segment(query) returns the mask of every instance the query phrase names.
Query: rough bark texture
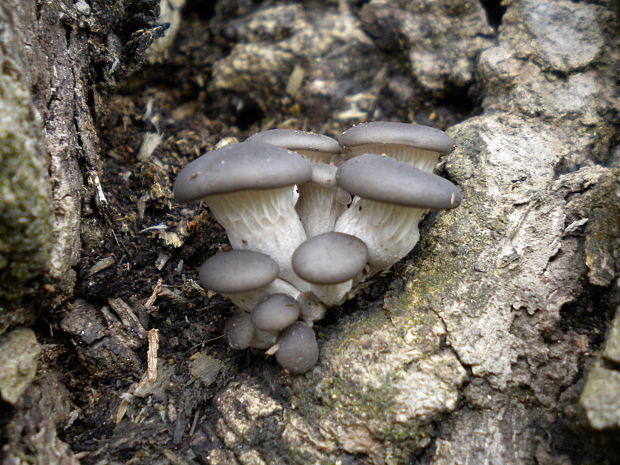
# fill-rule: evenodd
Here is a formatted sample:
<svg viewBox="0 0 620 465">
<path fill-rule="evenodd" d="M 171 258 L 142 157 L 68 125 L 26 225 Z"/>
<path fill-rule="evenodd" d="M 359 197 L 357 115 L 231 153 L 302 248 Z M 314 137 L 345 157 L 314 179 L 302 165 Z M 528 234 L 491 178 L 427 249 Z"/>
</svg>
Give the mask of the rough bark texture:
<svg viewBox="0 0 620 465">
<path fill-rule="evenodd" d="M 0 101 L 15 105 L 10 136 L 30 142 L 25 161 L 36 168 L 49 161 L 49 187 L 37 188 L 40 207 L 33 217 L 55 224 L 50 254 L 28 247 L 39 260 L 23 282 L 39 298 L 33 306 L 20 297 L 6 306 L 15 313 L 0 315 L 0 331 L 32 319 L 35 310 L 55 308 L 35 329 L 38 344 L 29 330 L 15 329 L 0 339 L 0 388 L 4 401 L 4 463 L 27 463 L 384 464 L 612 464 L 620 461 L 617 400 L 620 315 L 604 344 L 619 299 L 620 157 L 614 118 L 619 104 L 613 65 L 618 61 L 617 21 L 612 3 L 559 0 L 466 1 L 272 2 L 221 1 L 212 8 L 189 1 L 168 60 L 138 73 L 148 46 L 166 27 L 156 26 L 154 2 L 26 2 L 18 9 L 12 0 L 0 6 L 3 60 Z M 422 224 L 422 240 L 406 261 L 368 283 L 357 297 L 331 312 L 319 327 L 320 363 L 305 376 L 290 376 L 260 355 L 232 352 L 219 336 L 231 305 L 205 292 L 194 282 L 201 262 L 226 242 L 221 230 L 198 204 L 182 208 L 172 203 L 171 184 L 179 168 L 225 136 L 239 137 L 272 126 L 295 127 L 334 135 L 357 121 L 377 119 L 412 121 L 444 128 L 458 143 L 457 151 L 443 158 L 438 171 L 460 186 L 464 202 L 457 210 L 428 216 Z M 5 363 L 6 357 L 22 349 L 23 364 Z M 24 174 L 25 190 L 33 190 L 32 174 Z M 149 329 L 159 329 L 159 363 L 155 351 L 157 338 Z M 46 145 L 47 159 L 31 148 Z M 40 350 L 39 372 L 31 381 Z"/>
</svg>

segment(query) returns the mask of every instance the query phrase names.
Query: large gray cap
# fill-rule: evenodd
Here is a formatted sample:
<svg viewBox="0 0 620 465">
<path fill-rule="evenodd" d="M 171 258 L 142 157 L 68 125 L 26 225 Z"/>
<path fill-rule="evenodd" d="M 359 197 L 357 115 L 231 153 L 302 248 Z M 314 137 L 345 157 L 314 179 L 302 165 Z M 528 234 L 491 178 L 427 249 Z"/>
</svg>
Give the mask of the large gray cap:
<svg viewBox="0 0 620 465">
<path fill-rule="evenodd" d="M 247 141 L 268 143 L 292 150 L 297 150 L 316 151 L 328 153 L 340 153 L 341 149 L 338 141 L 330 137 L 319 134 L 297 130 L 281 129 L 273 129 L 271 130 L 263 131 L 255 134 L 247 139 Z"/>
<path fill-rule="evenodd" d="M 273 294 L 264 299 L 253 308 L 251 314 L 252 321 L 255 327 L 264 331 L 277 332 L 281 331 L 289 326 L 297 320 L 300 314 L 300 308 L 296 300 L 289 296 L 284 294 Z"/>
<path fill-rule="evenodd" d="M 191 162 L 183 168 L 178 175 L 174 184 L 174 192 L 176 199 L 180 202 L 187 202 L 213 195 L 228 193 L 251 189 L 268 189 L 304 183 L 310 180 L 312 173 L 310 163 L 299 155 L 284 148 L 269 144 L 258 142 L 245 142 L 240 144 L 229 145 L 206 154 Z"/>
<path fill-rule="evenodd" d="M 454 150 L 455 146 L 454 140 L 442 131 L 438 129 L 421 125 L 414 125 L 407 123 L 385 122 L 371 122 L 359 124 L 353 127 L 344 132 L 338 139 L 341 146 L 345 148 L 368 144 L 395 144 L 411 146 L 417 148 L 437 152 L 442 154 L 449 153 Z"/>
<path fill-rule="evenodd" d="M 299 374 L 304 373 L 311 369 L 318 362 L 319 350 L 314 331 L 305 322 L 296 322 L 285 330 L 279 337 L 279 348 L 276 357 L 280 365 L 294 373 Z"/>
<path fill-rule="evenodd" d="M 293 254 L 292 259 L 292 265 L 295 272 L 302 278 L 312 283 L 319 284 L 335 284 L 344 282 L 358 275 L 365 268 L 368 258 L 368 250 L 366 244 L 355 236 L 337 232 L 328 232 L 313 237 L 300 244 Z"/>
<path fill-rule="evenodd" d="M 388 157 L 377 155 L 367 154 L 350 159 L 339 168 L 336 177 L 339 186 L 352 194 L 368 199 L 386 203 L 410 207 L 430 209 L 448 209 L 457 207 L 461 201 L 461 196 L 456 186 L 449 181 L 436 175 L 428 173 Z"/>
<path fill-rule="evenodd" d="M 279 273 L 279 267 L 277 263 L 265 254 L 248 250 L 233 250 L 226 252 L 219 252 L 205 261 L 200 270 L 199 277 L 201 283 L 206 289 L 225 294 L 229 294 L 253 290 L 264 286 L 274 281 Z"/>
</svg>

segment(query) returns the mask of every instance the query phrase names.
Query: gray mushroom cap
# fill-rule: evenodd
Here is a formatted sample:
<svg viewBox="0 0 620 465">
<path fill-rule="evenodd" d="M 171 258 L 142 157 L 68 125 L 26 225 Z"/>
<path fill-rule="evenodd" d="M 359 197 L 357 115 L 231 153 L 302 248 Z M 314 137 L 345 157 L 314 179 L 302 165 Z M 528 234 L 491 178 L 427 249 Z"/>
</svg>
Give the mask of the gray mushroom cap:
<svg viewBox="0 0 620 465">
<path fill-rule="evenodd" d="M 359 274 L 365 268 L 368 258 L 368 250 L 366 244 L 357 237 L 347 234 L 332 231 L 312 237 L 301 244 L 293 253 L 292 262 L 294 271 L 302 278 L 314 284 L 335 284 L 345 282 Z"/>
<path fill-rule="evenodd" d="M 238 350 L 243 350 L 248 348 L 254 336 L 255 330 L 249 314 L 244 312 L 242 313 L 238 313 L 231 317 L 226 326 L 225 333 L 227 336 L 230 346 Z"/>
<path fill-rule="evenodd" d="M 336 175 L 338 185 L 350 193 L 370 200 L 410 207 L 428 209 L 449 209 L 457 207 L 461 201 L 461 196 L 456 186 L 449 181 L 436 175 L 423 171 L 388 157 L 370 154 L 366 154 L 350 159 L 339 168 Z"/>
<path fill-rule="evenodd" d="M 417 148 L 437 152 L 441 154 L 451 153 L 455 147 L 455 141 L 442 131 L 438 129 L 421 125 L 413 125 L 408 123 L 382 122 L 379 121 L 359 124 L 347 130 L 340 136 L 338 140 L 341 146 L 345 148 L 368 144 L 395 144 L 411 146 Z"/>
<path fill-rule="evenodd" d="M 208 153 L 189 163 L 179 173 L 174 184 L 174 195 L 179 202 L 188 202 L 213 195 L 252 189 L 269 189 L 304 183 L 310 180 L 313 173 L 309 162 L 296 153 L 275 145 L 258 142 L 245 142 L 239 144 L 229 145 Z"/>
<path fill-rule="evenodd" d="M 249 250 L 233 250 L 226 252 L 219 252 L 205 261 L 200 270 L 199 277 L 201 284 L 207 289 L 224 294 L 229 294 L 253 290 L 267 285 L 275 280 L 279 272 L 279 265 L 267 255 Z"/>
<path fill-rule="evenodd" d="M 341 149 L 339 142 L 330 137 L 319 134 L 297 130 L 281 129 L 274 129 L 270 130 L 264 131 L 255 134 L 248 138 L 247 141 L 268 143 L 291 150 L 318 151 L 328 153 L 340 153 Z"/>
<path fill-rule="evenodd" d="M 296 322 L 283 331 L 279 338 L 279 348 L 276 354 L 276 358 L 280 365 L 294 373 L 299 374 L 304 373 L 311 369 L 317 363 L 319 355 L 319 350 L 314 331 L 305 322 Z"/>
<path fill-rule="evenodd" d="M 296 300 L 289 296 L 284 294 L 273 294 L 264 299 L 255 306 L 251 313 L 252 322 L 256 328 L 264 331 L 275 332 L 282 331 L 296 321 L 300 314 L 300 308 Z"/>
</svg>

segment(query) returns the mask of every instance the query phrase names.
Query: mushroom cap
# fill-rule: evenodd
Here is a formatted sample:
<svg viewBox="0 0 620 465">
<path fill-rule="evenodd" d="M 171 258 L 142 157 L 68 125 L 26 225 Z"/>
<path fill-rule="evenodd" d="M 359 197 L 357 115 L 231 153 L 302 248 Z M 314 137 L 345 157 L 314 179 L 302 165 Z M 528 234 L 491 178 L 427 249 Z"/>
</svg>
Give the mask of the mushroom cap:
<svg viewBox="0 0 620 465">
<path fill-rule="evenodd" d="M 219 252 L 205 261 L 200 270 L 199 277 L 201 284 L 207 289 L 224 294 L 228 294 L 249 291 L 268 285 L 276 279 L 279 273 L 279 265 L 268 256 L 258 252 L 247 250 L 232 250 L 227 252 Z"/>
<path fill-rule="evenodd" d="M 305 322 L 295 322 L 285 330 L 281 334 L 279 338 L 279 348 L 276 354 L 276 358 L 280 365 L 294 373 L 299 374 L 304 373 L 311 369 L 318 362 L 319 350 L 314 331 Z"/>
<path fill-rule="evenodd" d="M 310 180 L 312 174 L 312 170 L 309 162 L 296 153 L 275 145 L 258 142 L 246 142 L 238 144 L 229 145 L 210 152 L 189 163 L 179 173 L 174 184 L 174 194 L 178 202 L 187 202 L 203 198 L 212 195 L 228 193 L 252 189 L 269 189 L 304 183 Z"/>
<path fill-rule="evenodd" d="M 254 326 L 248 313 L 242 312 L 243 313 L 238 313 L 231 317 L 227 323 L 225 330 L 230 346 L 239 350 L 243 350 L 248 348 L 254 336 L 255 330 Z"/>
<path fill-rule="evenodd" d="M 295 273 L 305 280 L 315 284 L 335 284 L 345 282 L 359 274 L 365 268 L 368 258 L 368 250 L 366 244 L 360 239 L 351 235 L 332 231 L 312 237 L 298 246 L 292 257 L 292 263 Z"/>
<path fill-rule="evenodd" d="M 252 309 L 251 316 L 252 322 L 257 329 L 270 332 L 279 332 L 285 329 L 297 320 L 300 314 L 300 308 L 295 299 L 285 294 L 274 294 L 267 297 L 260 302 Z"/>
<path fill-rule="evenodd" d="M 433 209 L 448 209 L 457 207 L 461 201 L 461 196 L 456 186 L 449 181 L 436 175 L 423 171 L 385 156 L 371 154 L 367 154 L 350 159 L 339 168 L 336 177 L 338 185 L 349 193 L 368 199 L 381 202 L 416 208 Z"/>
<path fill-rule="evenodd" d="M 262 131 L 251 136 L 246 140 L 252 142 L 256 141 L 271 144 L 291 150 L 296 150 L 317 151 L 327 153 L 341 153 L 341 148 L 338 141 L 330 137 L 319 134 L 297 130 L 281 129 L 271 129 L 273 130 Z"/>
<path fill-rule="evenodd" d="M 345 131 L 338 139 L 340 145 L 344 148 L 367 144 L 394 144 L 405 145 L 436 152 L 443 154 L 449 153 L 453 151 L 455 147 L 455 141 L 442 131 L 438 129 L 422 125 L 414 125 L 407 123 L 385 122 L 379 121 L 359 124 Z"/>
</svg>

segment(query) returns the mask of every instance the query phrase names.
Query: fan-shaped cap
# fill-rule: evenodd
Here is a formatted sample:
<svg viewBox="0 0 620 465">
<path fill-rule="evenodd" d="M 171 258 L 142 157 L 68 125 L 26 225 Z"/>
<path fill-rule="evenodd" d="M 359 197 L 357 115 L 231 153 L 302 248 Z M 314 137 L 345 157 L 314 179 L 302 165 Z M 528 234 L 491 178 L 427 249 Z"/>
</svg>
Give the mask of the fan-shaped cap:
<svg viewBox="0 0 620 465">
<path fill-rule="evenodd" d="M 279 341 L 279 348 L 276 357 L 280 365 L 294 373 L 299 374 L 304 373 L 311 369 L 318 362 L 319 350 L 314 331 L 305 322 L 296 322 L 289 326 L 280 336 Z"/>
<path fill-rule="evenodd" d="M 421 125 L 414 125 L 407 123 L 385 122 L 379 121 L 359 124 L 345 131 L 338 139 L 341 146 L 345 148 L 368 144 L 393 144 L 406 145 L 443 154 L 452 152 L 455 148 L 455 144 L 454 140 L 442 131 L 438 129 Z"/>
<path fill-rule="evenodd" d="M 268 189 L 304 183 L 309 181 L 312 175 L 312 170 L 309 162 L 296 153 L 274 145 L 258 142 L 245 142 L 239 144 L 229 145 L 206 154 L 191 162 L 183 168 L 177 177 L 174 186 L 174 193 L 177 200 L 181 202 L 187 202 L 214 195 L 234 192 L 251 189 Z"/>
<path fill-rule="evenodd" d="M 205 261 L 200 270 L 199 277 L 201 284 L 207 289 L 224 294 L 228 294 L 249 291 L 265 286 L 275 280 L 279 272 L 279 265 L 267 255 L 249 250 L 234 250 L 226 252 L 219 252 Z"/>
<path fill-rule="evenodd" d="M 295 150 L 318 151 L 328 153 L 340 153 L 341 149 L 339 142 L 330 137 L 319 134 L 297 130 L 281 129 L 273 129 L 271 130 L 263 131 L 255 134 L 248 138 L 247 141 L 268 143 L 291 150 Z"/>
<path fill-rule="evenodd" d="M 265 298 L 254 307 L 251 313 L 252 321 L 255 327 L 263 331 L 278 332 L 282 331 L 296 321 L 300 314 L 300 308 L 295 299 L 285 294 L 274 294 Z"/>
<path fill-rule="evenodd" d="M 447 180 L 438 176 L 418 169 L 388 157 L 370 154 L 366 154 L 350 159 L 339 168 L 336 177 L 339 186 L 350 193 L 364 198 L 381 202 L 417 208 L 440 209 L 448 209 L 457 207 L 461 201 L 460 193 L 454 184 Z"/>
<path fill-rule="evenodd" d="M 364 242 L 355 236 L 332 231 L 312 237 L 298 246 L 292 257 L 292 263 L 295 273 L 307 281 L 317 284 L 335 284 L 345 282 L 359 274 L 364 268 L 368 259 L 368 249 Z"/>
</svg>

